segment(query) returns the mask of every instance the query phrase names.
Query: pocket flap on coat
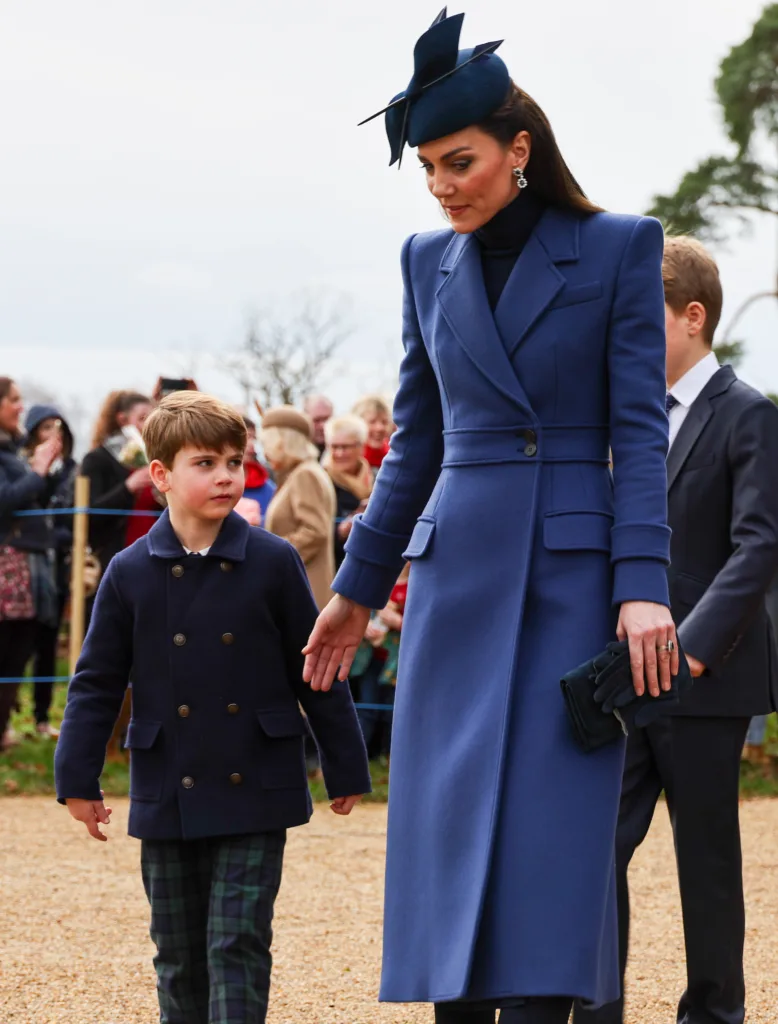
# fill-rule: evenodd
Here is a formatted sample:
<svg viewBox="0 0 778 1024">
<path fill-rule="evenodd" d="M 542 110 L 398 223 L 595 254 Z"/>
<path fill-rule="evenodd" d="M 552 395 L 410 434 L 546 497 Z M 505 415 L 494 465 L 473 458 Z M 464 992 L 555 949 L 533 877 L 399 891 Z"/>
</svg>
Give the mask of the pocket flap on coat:
<svg viewBox="0 0 778 1024">
<path fill-rule="evenodd" d="M 257 710 L 256 714 L 262 729 L 268 737 L 275 738 L 302 736 L 307 735 L 308 729 L 306 722 L 298 710 L 287 709 L 270 709 L 266 710 Z"/>
<path fill-rule="evenodd" d="M 148 720 L 131 719 L 127 731 L 125 746 L 129 749 L 149 749 L 153 746 L 162 727 L 162 723 Z"/>
<path fill-rule="evenodd" d="M 418 519 L 407 548 L 403 553 L 403 558 L 410 560 L 416 558 L 423 556 L 428 550 L 430 546 L 436 526 L 435 520 L 431 519 Z"/>
<path fill-rule="evenodd" d="M 602 512 L 574 512 L 547 513 L 544 522 L 544 546 L 550 550 L 595 550 L 611 553 L 611 530 L 613 519 L 610 514 Z"/>
</svg>

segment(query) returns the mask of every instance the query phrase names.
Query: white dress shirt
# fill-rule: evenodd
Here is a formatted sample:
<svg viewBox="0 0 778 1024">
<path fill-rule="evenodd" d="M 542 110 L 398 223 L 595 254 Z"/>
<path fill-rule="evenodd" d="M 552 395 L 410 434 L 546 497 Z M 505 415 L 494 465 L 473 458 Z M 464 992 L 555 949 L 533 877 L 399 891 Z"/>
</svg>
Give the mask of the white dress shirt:
<svg viewBox="0 0 778 1024">
<path fill-rule="evenodd" d="M 669 412 L 669 442 L 671 447 L 684 421 L 687 416 L 692 405 L 711 379 L 721 367 L 716 356 L 712 351 L 684 374 L 668 392 L 676 399 L 677 403 Z"/>
</svg>

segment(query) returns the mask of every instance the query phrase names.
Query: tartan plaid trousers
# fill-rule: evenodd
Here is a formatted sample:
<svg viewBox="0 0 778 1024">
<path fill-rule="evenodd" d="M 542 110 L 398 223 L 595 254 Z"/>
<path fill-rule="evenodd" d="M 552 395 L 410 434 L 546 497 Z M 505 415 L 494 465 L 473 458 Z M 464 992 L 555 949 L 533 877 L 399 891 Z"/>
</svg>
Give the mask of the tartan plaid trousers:
<svg viewBox="0 0 778 1024">
<path fill-rule="evenodd" d="M 270 984 L 273 907 L 281 879 L 286 832 L 282 831 L 184 841 L 141 840 L 141 863 L 143 882 L 151 907 L 151 937 L 157 948 L 155 963 L 161 1024 L 265 1024 Z"/>
</svg>

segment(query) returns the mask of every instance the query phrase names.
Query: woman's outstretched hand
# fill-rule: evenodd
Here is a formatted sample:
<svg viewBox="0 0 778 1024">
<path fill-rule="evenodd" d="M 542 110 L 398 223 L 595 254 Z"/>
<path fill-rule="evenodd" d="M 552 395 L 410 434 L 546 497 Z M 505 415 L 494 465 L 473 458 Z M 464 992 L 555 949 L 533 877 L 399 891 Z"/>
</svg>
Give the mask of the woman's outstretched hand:
<svg viewBox="0 0 778 1024">
<path fill-rule="evenodd" d="M 671 678 L 679 673 L 679 657 L 675 626 L 669 609 L 662 605 L 646 602 L 634 601 L 624 603 L 621 608 L 617 631 L 618 640 L 628 640 L 634 687 L 637 695 L 642 696 L 647 685 L 651 696 L 658 696 L 661 690 L 668 691 L 671 687 Z M 667 650 L 671 640 L 674 646 L 672 651 Z"/>
<path fill-rule="evenodd" d="M 336 676 L 342 681 L 346 680 L 357 649 L 364 636 L 371 614 L 370 609 L 355 603 L 340 595 L 335 595 L 319 616 L 306 646 L 302 652 L 305 656 L 303 678 L 313 689 L 326 691 L 330 689 Z"/>
</svg>

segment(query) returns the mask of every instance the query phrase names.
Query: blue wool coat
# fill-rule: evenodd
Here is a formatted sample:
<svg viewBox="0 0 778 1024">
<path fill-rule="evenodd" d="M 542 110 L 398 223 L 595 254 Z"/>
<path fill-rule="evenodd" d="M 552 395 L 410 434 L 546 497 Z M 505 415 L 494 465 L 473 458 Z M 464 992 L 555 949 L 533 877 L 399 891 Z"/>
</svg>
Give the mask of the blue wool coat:
<svg viewBox="0 0 778 1024">
<path fill-rule="evenodd" d="M 667 419 L 664 410 L 664 308 L 661 276 L 662 228 L 655 220 L 605 214 L 584 216 L 549 208 L 528 241 L 492 315 L 485 293 L 477 240 L 447 231 L 414 236 L 403 247 L 405 355 L 395 413 L 398 427 L 366 513 L 354 527 L 334 590 L 366 606 L 382 607 L 405 557 L 412 562 L 399 671 L 392 749 L 382 999 L 391 1001 L 502 1000 L 514 996 L 570 995 L 598 1004 L 619 996 L 613 851 L 624 753 L 620 742 L 586 755 L 575 746 L 559 690 L 562 674 L 599 652 L 614 636 L 618 605 L 631 599 L 668 603 L 666 575 L 670 532 L 666 524 Z"/>
<path fill-rule="evenodd" d="M 100 586 L 88 634 L 70 688 L 55 760 L 57 798 L 100 799 L 99 781 L 106 747 L 132 669 L 132 716 L 127 735 L 131 764 L 129 833 L 141 839 L 189 839 L 281 829 L 307 822 L 312 810 L 304 758 L 305 721 L 298 707 L 301 703 L 319 746 L 324 777 L 331 798 L 370 791 L 365 745 L 347 685 L 339 684 L 328 693 L 313 692 L 302 683 L 303 649 L 317 614 L 302 562 L 290 544 L 246 523 L 232 512 L 207 556 L 186 556 L 166 512 L 145 537 L 112 559 Z"/>
</svg>

